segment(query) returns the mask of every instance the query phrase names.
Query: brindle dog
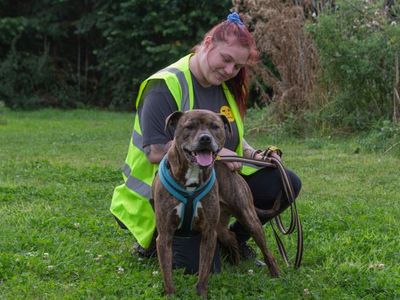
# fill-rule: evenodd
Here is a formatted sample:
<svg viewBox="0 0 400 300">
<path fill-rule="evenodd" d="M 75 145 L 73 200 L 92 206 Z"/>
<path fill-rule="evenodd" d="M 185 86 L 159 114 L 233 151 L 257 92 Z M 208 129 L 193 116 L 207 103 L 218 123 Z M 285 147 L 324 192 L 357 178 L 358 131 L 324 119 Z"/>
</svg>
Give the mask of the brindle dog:
<svg viewBox="0 0 400 300">
<path fill-rule="evenodd" d="M 249 187 L 241 176 L 235 172 L 230 171 L 224 163 L 219 162 L 214 164 L 215 159 L 225 143 L 225 127 L 231 130 L 227 117 L 205 110 L 194 110 L 185 112 L 176 112 L 170 115 L 166 122 L 166 127 L 175 128 L 174 139 L 166 155 L 168 167 L 171 176 L 180 186 L 189 191 L 203 185 L 210 177 L 215 166 L 216 175 L 217 179 L 208 193 L 199 203 L 194 213 L 192 224 L 194 230 L 201 233 L 199 272 L 196 288 L 199 295 L 207 298 L 207 285 L 218 236 L 222 246 L 230 250 L 235 263 L 239 262 L 239 255 L 237 242 L 234 234 L 227 227 L 231 214 L 245 226 L 263 253 L 264 260 L 272 276 L 279 277 L 279 269 L 273 256 L 267 248 L 263 229 L 256 212 Z M 155 208 L 158 235 L 157 240 L 157 250 L 160 266 L 164 281 L 164 290 L 167 295 L 173 294 L 175 290 L 172 280 L 172 242 L 174 234 L 181 221 L 182 203 L 172 196 L 162 183 L 158 174 L 154 180 L 152 188 Z"/>
</svg>

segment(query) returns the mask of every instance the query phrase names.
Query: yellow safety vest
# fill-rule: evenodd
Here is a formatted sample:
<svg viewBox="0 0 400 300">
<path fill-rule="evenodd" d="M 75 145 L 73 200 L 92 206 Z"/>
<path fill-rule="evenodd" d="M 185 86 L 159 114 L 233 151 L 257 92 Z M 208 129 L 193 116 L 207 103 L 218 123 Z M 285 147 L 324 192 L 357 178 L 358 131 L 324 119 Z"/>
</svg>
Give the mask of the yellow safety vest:
<svg viewBox="0 0 400 300">
<path fill-rule="evenodd" d="M 154 211 L 149 201 L 151 198 L 151 186 L 156 172 L 158 168 L 158 164 L 153 164 L 149 162 L 144 152 L 142 142 L 143 141 L 139 114 L 136 112 L 134 120 L 134 125 L 133 132 L 123 170 L 124 183 L 115 188 L 110 209 L 113 214 L 128 228 L 142 247 L 147 248 L 150 244 L 155 228 L 155 216 Z M 194 97 L 190 70 L 189 69 L 189 61 L 191 53 L 173 64 L 152 75 L 141 84 L 136 102 L 136 110 L 142 100 L 143 91 L 150 80 L 159 79 L 164 80 L 175 101 L 179 110 L 184 111 L 193 109 Z M 237 125 L 239 136 L 239 144 L 235 152 L 241 156 L 243 153 L 243 122 L 237 105 L 232 95 L 227 86 L 223 83 L 222 85 L 224 93 L 232 112 Z M 241 174 L 248 175 L 258 170 L 250 166 L 242 166 Z"/>
</svg>

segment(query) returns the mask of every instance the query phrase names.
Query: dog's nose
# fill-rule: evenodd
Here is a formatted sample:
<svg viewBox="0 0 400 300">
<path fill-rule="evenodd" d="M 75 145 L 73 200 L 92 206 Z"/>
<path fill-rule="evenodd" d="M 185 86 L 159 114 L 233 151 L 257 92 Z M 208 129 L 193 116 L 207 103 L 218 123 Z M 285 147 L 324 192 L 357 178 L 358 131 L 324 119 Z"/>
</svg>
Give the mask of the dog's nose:
<svg viewBox="0 0 400 300">
<path fill-rule="evenodd" d="M 200 136 L 199 143 L 202 145 L 209 145 L 211 142 L 211 137 L 209 136 L 210 135 L 204 134 Z"/>
</svg>

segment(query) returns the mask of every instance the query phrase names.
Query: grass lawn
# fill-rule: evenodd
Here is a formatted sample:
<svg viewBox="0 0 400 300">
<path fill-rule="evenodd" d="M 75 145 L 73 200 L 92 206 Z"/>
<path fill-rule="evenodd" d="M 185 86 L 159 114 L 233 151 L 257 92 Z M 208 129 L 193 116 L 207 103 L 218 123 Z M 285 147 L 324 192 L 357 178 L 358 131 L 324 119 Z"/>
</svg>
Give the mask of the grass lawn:
<svg viewBox="0 0 400 300">
<path fill-rule="evenodd" d="M 118 228 L 108 210 L 114 187 L 122 182 L 120 168 L 125 157 L 133 123 L 131 114 L 81 110 L 75 111 L 44 110 L 33 112 L 7 112 L 1 116 L 0 133 L 0 299 L 162 299 L 162 278 L 155 260 L 141 260 L 130 255 L 134 240 L 131 234 Z M 259 148 L 274 143 L 284 149 L 284 163 L 302 178 L 303 186 L 298 205 L 304 228 L 305 250 L 302 267 L 298 270 L 285 267 L 279 255 L 269 226 L 265 227 L 267 239 L 282 268 L 282 277 L 272 280 L 265 269 L 257 268 L 250 261 L 234 267 L 224 263 L 222 274 L 210 276 L 209 299 L 400 299 L 400 198 L 399 159 L 391 156 L 378 155 L 359 151 L 355 138 L 340 140 L 320 139 L 275 141 L 266 133 L 257 133 L 247 138 L 250 143 Z M 176 299 L 196 299 L 194 287 L 197 278 L 176 270 L 174 277 L 177 290 Z M 294 254 L 294 242 L 285 238 L 289 251 Z"/>
</svg>

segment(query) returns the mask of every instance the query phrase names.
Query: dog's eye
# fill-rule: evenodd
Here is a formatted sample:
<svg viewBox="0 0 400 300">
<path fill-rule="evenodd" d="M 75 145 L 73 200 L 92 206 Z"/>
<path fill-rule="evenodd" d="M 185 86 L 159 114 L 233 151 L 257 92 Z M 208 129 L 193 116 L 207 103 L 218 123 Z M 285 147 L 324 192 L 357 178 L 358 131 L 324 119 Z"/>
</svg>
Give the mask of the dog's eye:
<svg viewBox="0 0 400 300">
<path fill-rule="evenodd" d="M 193 130 L 195 128 L 193 124 L 189 124 L 185 126 L 185 129 L 189 130 Z"/>
<path fill-rule="evenodd" d="M 219 128 L 218 124 L 214 123 L 212 123 L 210 127 L 211 127 L 212 130 L 218 130 Z"/>
</svg>

